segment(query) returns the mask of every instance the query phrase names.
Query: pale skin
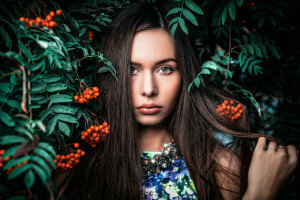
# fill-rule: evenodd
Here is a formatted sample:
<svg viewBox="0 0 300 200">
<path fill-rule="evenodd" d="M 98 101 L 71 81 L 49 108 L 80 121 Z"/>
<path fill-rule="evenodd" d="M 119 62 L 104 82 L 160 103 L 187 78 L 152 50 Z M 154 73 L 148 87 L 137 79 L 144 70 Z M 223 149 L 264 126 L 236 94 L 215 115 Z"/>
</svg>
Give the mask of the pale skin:
<svg viewBox="0 0 300 200">
<path fill-rule="evenodd" d="M 132 105 L 134 108 L 134 115 L 139 124 L 139 141 L 140 151 L 161 151 L 164 143 L 170 142 L 171 137 L 167 130 L 166 121 L 167 117 L 175 107 L 178 97 L 182 80 L 180 73 L 177 68 L 177 64 L 175 54 L 175 44 L 169 33 L 161 29 L 151 29 L 138 32 L 133 39 L 131 57 L 131 93 Z M 265 150 L 266 140 L 263 136 L 259 139 L 253 155 L 248 175 L 248 187 L 243 199 L 274 199 L 282 185 L 288 182 L 297 165 L 297 155 L 295 147 L 291 145 L 287 146 L 286 150 L 282 149 L 277 149 L 277 144 L 271 141 Z M 216 159 L 221 165 L 236 174 L 238 174 L 239 164 L 238 158 L 230 156 L 233 159 L 226 159 L 223 157 Z M 162 107 L 161 112 L 150 115 L 139 112 L 137 108 L 143 104 L 148 104 L 153 103 Z M 219 186 L 238 192 L 239 190 L 231 180 L 227 180 L 222 174 L 217 174 Z M 237 199 L 240 197 L 234 193 L 221 189 L 221 193 L 224 199 Z"/>
</svg>

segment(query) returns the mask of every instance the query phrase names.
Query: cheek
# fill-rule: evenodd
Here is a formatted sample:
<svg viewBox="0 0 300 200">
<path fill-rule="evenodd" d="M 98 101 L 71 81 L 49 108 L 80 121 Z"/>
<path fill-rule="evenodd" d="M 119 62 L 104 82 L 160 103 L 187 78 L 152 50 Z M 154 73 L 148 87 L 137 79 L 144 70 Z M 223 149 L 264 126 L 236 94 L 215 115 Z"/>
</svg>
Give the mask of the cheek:
<svg viewBox="0 0 300 200">
<path fill-rule="evenodd" d="M 172 106 L 176 104 L 178 98 L 179 92 L 180 94 L 181 86 L 182 82 L 180 76 L 172 80 L 167 82 L 167 85 L 166 83 L 164 89 L 164 93 L 163 95 L 166 101 L 167 101 L 170 103 L 170 107 L 172 104 Z"/>
</svg>

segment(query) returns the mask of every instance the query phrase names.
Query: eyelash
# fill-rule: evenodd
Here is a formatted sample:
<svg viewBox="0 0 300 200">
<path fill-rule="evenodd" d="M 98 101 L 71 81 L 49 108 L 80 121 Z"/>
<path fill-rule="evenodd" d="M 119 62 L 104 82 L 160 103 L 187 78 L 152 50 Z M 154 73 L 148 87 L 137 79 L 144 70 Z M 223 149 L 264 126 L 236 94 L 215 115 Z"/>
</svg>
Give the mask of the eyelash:
<svg viewBox="0 0 300 200">
<path fill-rule="evenodd" d="M 165 69 L 165 68 L 170 70 L 170 72 L 166 72 L 165 74 L 168 74 L 174 71 L 174 70 L 171 66 L 167 65 L 164 65 L 164 66 L 159 69 L 159 70 L 164 69 Z M 132 67 L 129 68 L 137 70 L 135 69 L 137 68 Z M 131 70 L 131 74 L 134 74 L 132 72 Z"/>
</svg>

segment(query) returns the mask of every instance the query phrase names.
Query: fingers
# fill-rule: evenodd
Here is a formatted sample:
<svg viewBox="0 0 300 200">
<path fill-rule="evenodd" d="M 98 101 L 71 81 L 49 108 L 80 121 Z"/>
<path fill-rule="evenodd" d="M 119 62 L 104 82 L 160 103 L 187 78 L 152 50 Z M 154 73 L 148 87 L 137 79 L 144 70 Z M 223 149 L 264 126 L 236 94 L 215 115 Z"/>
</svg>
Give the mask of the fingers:
<svg viewBox="0 0 300 200">
<path fill-rule="evenodd" d="M 255 150 L 256 151 L 265 151 L 266 142 L 266 138 L 264 137 L 259 137 Z"/>
<path fill-rule="evenodd" d="M 270 141 L 268 145 L 268 147 L 267 151 L 270 151 L 275 152 L 277 149 L 277 144 L 275 142 L 271 141 Z"/>
<path fill-rule="evenodd" d="M 297 165 L 298 159 L 295 146 L 291 145 L 288 145 L 286 148 L 289 156 L 289 160 L 292 165 L 294 165 L 295 168 Z"/>
</svg>

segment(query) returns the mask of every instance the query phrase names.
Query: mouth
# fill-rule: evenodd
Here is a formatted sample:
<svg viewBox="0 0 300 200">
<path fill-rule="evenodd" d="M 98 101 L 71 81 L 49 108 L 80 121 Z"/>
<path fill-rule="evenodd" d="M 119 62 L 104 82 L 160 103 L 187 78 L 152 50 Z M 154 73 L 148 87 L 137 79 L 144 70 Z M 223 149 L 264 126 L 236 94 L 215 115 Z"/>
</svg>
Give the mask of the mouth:
<svg viewBox="0 0 300 200">
<path fill-rule="evenodd" d="M 138 111 L 143 114 L 147 115 L 151 115 L 159 113 L 162 109 L 162 106 L 158 106 L 158 105 L 151 103 L 153 104 L 144 104 L 137 108 Z"/>
</svg>

